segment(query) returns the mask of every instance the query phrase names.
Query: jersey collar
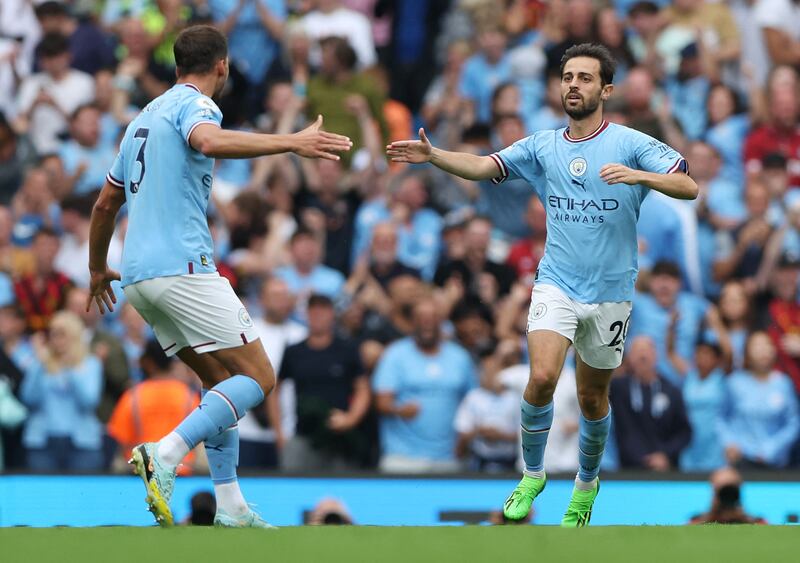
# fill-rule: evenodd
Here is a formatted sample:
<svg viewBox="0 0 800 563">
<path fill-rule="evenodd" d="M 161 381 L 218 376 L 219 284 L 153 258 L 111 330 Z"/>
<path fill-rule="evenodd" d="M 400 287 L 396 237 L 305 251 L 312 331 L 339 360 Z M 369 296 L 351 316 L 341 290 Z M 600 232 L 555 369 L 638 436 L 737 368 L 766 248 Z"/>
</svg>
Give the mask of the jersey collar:
<svg viewBox="0 0 800 563">
<path fill-rule="evenodd" d="M 182 84 L 186 87 L 188 87 L 195 90 L 199 93 L 201 93 L 200 89 L 196 86 L 194 84 L 188 83 L 186 83 Z"/>
<path fill-rule="evenodd" d="M 596 130 L 592 133 L 586 136 L 579 138 L 572 138 L 569 134 L 569 128 L 566 128 L 563 133 L 564 139 L 572 143 L 584 142 L 592 139 L 598 136 L 608 127 L 609 123 L 608 121 L 604 119 Z"/>
</svg>

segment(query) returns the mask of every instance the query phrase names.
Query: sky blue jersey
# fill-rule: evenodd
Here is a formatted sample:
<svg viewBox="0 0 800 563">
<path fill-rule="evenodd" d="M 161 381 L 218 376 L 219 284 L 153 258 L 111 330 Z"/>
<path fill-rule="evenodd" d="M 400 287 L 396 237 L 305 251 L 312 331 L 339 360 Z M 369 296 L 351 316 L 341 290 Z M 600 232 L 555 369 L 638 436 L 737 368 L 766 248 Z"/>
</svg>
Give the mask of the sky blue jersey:
<svg viewBox="0 0 800 563">
<path fill-rule="evenodd" d="M 638 269 L 637 223 L 640 206 L 649 191 L 645 186 L 608 185 L 599 176 L 600 169 L 606 164 L 615 163 L 654 173 L 688 172 L 685 159 L 672 148 L 636 130 L 603 121 L 595 132 L 580 139 L 570 138 L 568 128 L 539 131 L 492 155 L 500 173 L 492 182 L 499 183 L 510 178 L 522 178 L 533 186 L 547 211 L 547 237 L 544 256 L 537 272 L 537 282 L 555 285 L 576 301 L 583 303 L 621 302 L 631 300 Z"/>
<path fill-rule="evenodd" d="M 109 183 L 125 192 L 129 220 L 125 239 L 121 269 L 123 286 L 152 278 L 195 273 L 209 273 L 217 271 L 213 260 L 213 243 L 207 221 L 207 208 L 212 182 L 214 160 L 193 149 L 188 140 L 194 128 L 203 123 L 221 125 L 222 114 L 214 102 L 191 84 L 177 84 L 162 95 L 150 102 L 128 126 L 116 158 L 107 176 Z"/>
</svg>

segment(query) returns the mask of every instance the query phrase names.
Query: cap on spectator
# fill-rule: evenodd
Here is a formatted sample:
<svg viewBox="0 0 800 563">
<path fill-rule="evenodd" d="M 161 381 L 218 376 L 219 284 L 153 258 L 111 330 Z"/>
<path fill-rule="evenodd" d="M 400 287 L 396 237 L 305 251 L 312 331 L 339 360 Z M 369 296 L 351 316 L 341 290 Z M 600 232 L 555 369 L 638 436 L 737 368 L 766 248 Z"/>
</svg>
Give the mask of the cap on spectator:
<svg viewBox="0 0 800 563">
<path fill-rule="evenodd" d="M 665 275 L 680 280 L 682 276 L 679 266 L 675 263 L 670 261 L 663 260 L 655 263 L 651 271 L 651 276 Z"/>
<path fill-rule="evenodd" d="M 331 298 L 327 296 L 322 294 L 315 293 L 310 295 L 307 306 L 309 309 L 313 307 L 319 306 L 333 308 L 334 304 Z"/>
<path fill-rule="evenodd" d="M 37 5 L 34 9 L 37 19 L 41 20 L 45 18 L 52 17 L 69 16 L 69 7 L 58 1 L 49 0 Z"/>
<path fill-rule="evenodd" d="M 47 33 L 37 46 L 36 50 L 38 57 L 50 58 L 58 56 L 63 54 L 69 52 L 69 42 L 67 37 L 60 33 Z"/>
</svg>

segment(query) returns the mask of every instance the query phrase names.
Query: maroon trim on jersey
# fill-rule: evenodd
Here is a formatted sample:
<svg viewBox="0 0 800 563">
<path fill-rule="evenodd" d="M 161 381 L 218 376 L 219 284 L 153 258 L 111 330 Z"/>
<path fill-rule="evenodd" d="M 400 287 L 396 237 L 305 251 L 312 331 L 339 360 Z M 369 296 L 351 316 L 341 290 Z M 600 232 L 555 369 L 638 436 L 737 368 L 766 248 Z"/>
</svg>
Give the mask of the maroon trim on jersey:
<svg viewBox="0 0 800 563">
<path fill-rule="evenodd" d="M 491 183 L 497 184 L 502 183 L 508 176 L 508 170 L 505 164 L 500 156 L 496 152 L 489 155 L 493 160 L 498 168 L 500 176 L 491 179 Z"/>
<path fill-rule="evenodd" d="M 194 266 L 192 262 L 189 262 L 188 265 L 188 273 L 190 274 L 194 274 Z"/>
<path fill-rule="evenodd" d="M 240 333 L 241 338 L 243 342 L 245 345 L 248 344 L 248 341 L 245 334 L 244 333 Z"/>
<path fill-rule="evenodd" d="M 688 174 L 688 165 L 684 158 L 679 158 L 676 162 L 667 172 L 668 174 L 680 171 Z"/>
<path fill-rule="evenodd" d="M 176 343 L 171 344 L 173 345 L 168 346 L 168 347 L 163 349 L 163 352 L 166 352 L 170 350 L 176 346 L 178 344 Z"/>
<path fill-rule="evenodd" d="M 592 139 L 596 137 L 604 131 L 608 126 L 610 122 L 603 120 L 598 128 L 592 133 L 584 137 L 578 138 L 572 138 L 569 134 L 569 128 L 565 129 L 563 135 L 566 140 L 573 143 L 584 142 Z"/>
<path fill-rule="evenodd" d="M 112 185 L 119 188 L 124 188 L 124 182 L 121 181 L 112 176 L 109 172 L 106 177 L 107 181 Z"/>
<path fill-rule="evenodd" d="M 193 89 L 199 93 L 202 93 L 198 87 L 193 84 L 189 83 L 185 83 L 184 86 L 188 87 Z"/>
<path fill-rule="evenodd" d="M 195 349 L 201 347 L 209 346 L 218 343 L 215 341 L 210 341 L 208 342 L 207 342 L 192 346 L 192 349 Z"/>
</svg>

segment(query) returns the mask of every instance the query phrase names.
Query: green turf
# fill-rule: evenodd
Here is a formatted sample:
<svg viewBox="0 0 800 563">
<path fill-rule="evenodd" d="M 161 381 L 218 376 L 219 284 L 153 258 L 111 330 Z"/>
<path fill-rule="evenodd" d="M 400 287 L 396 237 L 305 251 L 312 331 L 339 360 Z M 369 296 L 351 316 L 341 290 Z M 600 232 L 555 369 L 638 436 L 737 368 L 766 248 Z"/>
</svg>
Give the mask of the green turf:
<svg viewBox="0 0 800 563">
<path fill-rule="evenodd" d="M 276 530 L 221 530 L 205 528 L 114 528 L 0 529 L 0 562 L 31 563 L 42 561 L 92 563 L 130 562 L 147 563 L 166 561 L 180 563 L 210 562 L 239 563 L 250 561 L 287 563 L 295 561 L 317 563 L 337 562 L 422 563 L 464 562 L 519 563 L 571 562 L 580 563 L 626 562 L 725 563 L 730 562 L 769 563 L 800 560 L 800 529 L 789 527 L 746 526 L 664 527 L 597 527 L 574 530 L 528 526 L 491 527 L 470 526 L 466 527 L 404 528 L 372 527 L 301 527 Z"/>
</svg>

